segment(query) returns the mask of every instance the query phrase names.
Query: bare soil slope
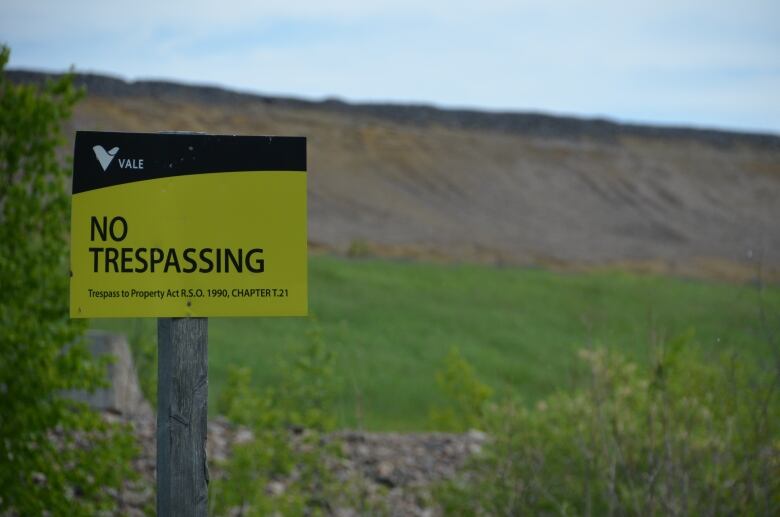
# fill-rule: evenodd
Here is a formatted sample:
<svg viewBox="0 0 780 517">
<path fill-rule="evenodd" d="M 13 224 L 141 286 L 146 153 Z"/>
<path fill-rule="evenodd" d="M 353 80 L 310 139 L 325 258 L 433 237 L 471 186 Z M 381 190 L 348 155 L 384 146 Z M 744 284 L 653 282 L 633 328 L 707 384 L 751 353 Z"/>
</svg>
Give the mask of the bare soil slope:
<svg viewBox="0 0 780 517">
<path fill-rule="evenodd" d="M 81 75 L 77 80 L 88 87 L 88 96 L 77 108 L 69 129 L 140 131 L 184 130 L 238 134 L 304 135 L 309 138 L 309 205 L 310 239 L 314 245 L 344 252 L 361 249 L 383 255 L 581 268 L 609 266 L 691 275 L 738 279 L 752 278 L 760 265 L 765 278 L 780 278 L 780 137 L 703 130 L 647 127 L 531 114 L 494 114 L 408 106 L 350 105 L 334 101 L 321 103 L 247 95 L 219 89 L 154 82 L 129 83 L 101 76 Z M 41 81 L 40 73 L 14 72 L 18 81 Z"/>
</svg>

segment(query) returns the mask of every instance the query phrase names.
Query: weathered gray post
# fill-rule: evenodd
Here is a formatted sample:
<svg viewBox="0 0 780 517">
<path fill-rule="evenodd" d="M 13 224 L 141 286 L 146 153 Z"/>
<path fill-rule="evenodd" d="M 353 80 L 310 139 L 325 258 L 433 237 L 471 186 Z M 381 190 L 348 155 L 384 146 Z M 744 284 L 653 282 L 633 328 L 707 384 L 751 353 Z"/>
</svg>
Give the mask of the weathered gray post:
<svg viewBox="0 0 780 517">
<path fill-rule="evenodd" d="M 157 514 L 162 517 L 173 516 L 198 517 L 207 515 L 208 503 L 208 477 L 206 451 L 208 373 L 207 358 L 207 318 L 158 318 L 158 386 L 157 443 Z"/>
</svg>

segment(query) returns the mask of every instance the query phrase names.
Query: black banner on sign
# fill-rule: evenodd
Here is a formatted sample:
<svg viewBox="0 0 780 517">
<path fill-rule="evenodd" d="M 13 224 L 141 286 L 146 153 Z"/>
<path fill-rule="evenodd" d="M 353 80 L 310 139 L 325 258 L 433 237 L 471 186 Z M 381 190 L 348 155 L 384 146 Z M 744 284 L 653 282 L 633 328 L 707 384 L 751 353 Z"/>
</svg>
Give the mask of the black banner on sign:
<svg viewBox="0 0 780 517">
<path fill-rule="evenodd" d="M 74 161 L 73 194 L 116 185 L 159 178 L 197 174 L 246 171 L 306 171 L 306 139 L 302 137 L 271 137 L 218 135 L 130 133 L 78 131 L 75 140 Z"/>
</svg>

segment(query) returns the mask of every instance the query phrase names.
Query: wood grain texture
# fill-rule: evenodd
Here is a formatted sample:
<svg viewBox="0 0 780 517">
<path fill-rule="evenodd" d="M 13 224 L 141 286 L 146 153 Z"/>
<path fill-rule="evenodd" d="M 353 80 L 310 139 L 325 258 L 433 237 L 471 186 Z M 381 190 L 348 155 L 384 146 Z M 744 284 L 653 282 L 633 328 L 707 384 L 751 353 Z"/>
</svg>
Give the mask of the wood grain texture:
<svg viewBox="0 0 780 517">
<path fill-rule="evenodd" d="M 159 318 L 158 323 L 158 384 L 157 447 L 157 515 L 162 516 L 207 516 L 208 475 L 206 453 L 208 372 L 207 361 L 207 318 Z"/>
</svg>

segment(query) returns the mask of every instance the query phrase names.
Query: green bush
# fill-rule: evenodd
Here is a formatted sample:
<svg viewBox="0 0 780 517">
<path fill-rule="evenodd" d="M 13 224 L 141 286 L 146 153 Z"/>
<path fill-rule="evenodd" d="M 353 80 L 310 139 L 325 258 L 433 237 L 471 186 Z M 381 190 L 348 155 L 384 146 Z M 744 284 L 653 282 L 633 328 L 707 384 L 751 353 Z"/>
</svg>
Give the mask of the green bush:
<svg viewBox="0 0 780 517">
<path fill-rule="evenodd" d="M 645 371 L 616 354 L 600 350 L 584 350 L 579 353 L 587 367 L 587 387 L 546 398 L 531 409 L 511 400 L 491 407 L 483 423 L 492 440 L 481 456 L 475 458 L 462 476 L 441 486 L 436 495 L 447 515 L 521 515 L 525 514 L 618 515 L 769 515 L 776 512 L 780 499 L 780 409 L 777 392 L 778 371 L 763 371 L 732 356 L 716 363 L 706 362 L 691 351 L 690 337 L 681 337 L 659 350 L 651 367 Z"/>
<path fill-rule="evenodd" d="M 91 390 L 101 385 L 106 363 L 94 361 L 83 345 L 84 322 L 68 319 L 68 246 L 69 197 L 66 190 L 69 168 L 60 165 L 56 151 L 61 144 L 60 127 L 80 95 L 69 76 L 49 83 L 43 88 L 12 84 L 3 73 L 11 52 L 0 46 L 0 287 L 0 466 L 0 513 L 93 515 L 98 509 L 112 506 L 106 487 L 117 487 L 129 473 L 129 458 L 133 451 L 129 435 L 103 422 L 101 417 L 80 404 L 62 398 L 61 392 L 72 389 Z"/>
<path fill-rule="evenodd" d="M 448 402 L 447 406 L 431 409 L 430 414 L 432 427 L 437 430 L 460 432 L 478 428 L 482 425 L 485 414 L 486 405 L 493 392 L 491 388 L 478 379 L 472 367 L 462 356 L 458 348 L 452 348 L 446 357 L 442 369 L 436 373 L 437 385 L 445 395 Z"/>
<path fill-rule="evenodd" d="M 330 515 L 337 503 L 377 515 L 383 512 L 381 505 L 367 499 L 361 480 L 339 480 L 334 476 L 333 466 L 340 453 L 340 443 L 327 434 L 334 429 L 333 399 L 338 386 L 333 375 L 333 354 L 323 345 L 318 330 L 309 333 L 309 343 L 297 353 L 294 362 L 280 366 L 285 373 L 283 384 L 257 393 L 251 386 L 251 374 L 248 368 L 231 368 L 227 385 L 218 402 L 218 410 L 235 424 L 245 426 L 252 431 L 252 439 L 234 446 L 229 460 L 216 468 L 223 474 L 211 484 L 212 513 L 219 515 L 229 514 L 233 509 L 240 508 L 243 515 Z"/>
</svg>

